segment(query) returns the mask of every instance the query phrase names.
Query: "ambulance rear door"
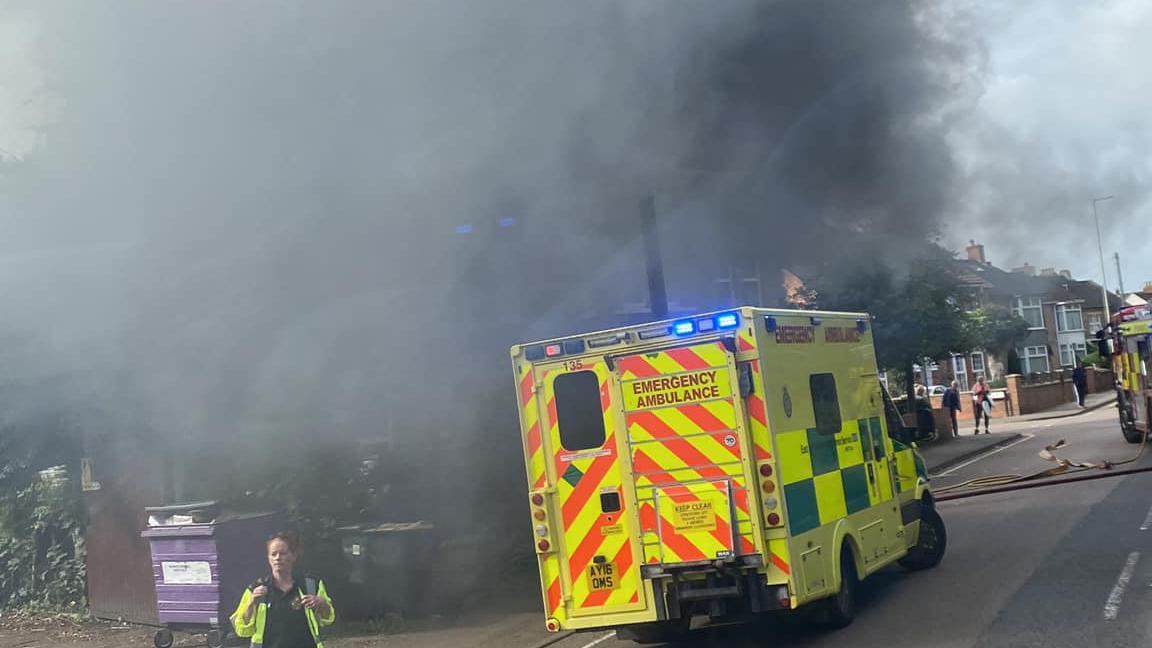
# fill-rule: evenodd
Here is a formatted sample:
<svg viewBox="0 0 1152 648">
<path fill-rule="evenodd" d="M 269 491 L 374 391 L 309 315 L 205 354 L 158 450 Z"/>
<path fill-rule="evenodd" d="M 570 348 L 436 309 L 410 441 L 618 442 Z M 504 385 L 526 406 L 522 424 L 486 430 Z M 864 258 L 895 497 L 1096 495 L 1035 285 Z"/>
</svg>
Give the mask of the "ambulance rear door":
<svg viewBox="0 0 1152 648">
<path fill-rule="evenodd" d="M 748 483 L 756 483 L 748 473 L 751 462 L 735 358 L 720 340 L 711 341 L 619 357 L 614 360 L 622 391 L 625 424 L 639 511 L 644 563 L 671 565 L 711 561 L 758 553 L 759 526 L 752 521 Z"/>
<path fill-rule="evenodd" d="M 536 382 L 541 386 L 540 419 L 543 423 L 542 446 L 552 488 L 560 560 L 559 571 L 545 587 L 565 607 L 566 617 L 598 616 L 642 611 L 649 607 L 649 596 L 643 590 L 639 567 L 639 548 L 634 500 L 626 489 L 628 468 L 617 425 L 619 410 L 613 376 L 604 358 L 568 358 L 535 366 Z"/>
</svg>

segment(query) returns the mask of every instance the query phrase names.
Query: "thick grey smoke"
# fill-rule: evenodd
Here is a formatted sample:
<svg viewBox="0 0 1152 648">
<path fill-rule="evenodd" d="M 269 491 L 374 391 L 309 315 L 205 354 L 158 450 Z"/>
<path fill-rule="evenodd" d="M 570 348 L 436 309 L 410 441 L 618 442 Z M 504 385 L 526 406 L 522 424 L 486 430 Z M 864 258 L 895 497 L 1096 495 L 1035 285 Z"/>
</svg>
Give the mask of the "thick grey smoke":
<svg viewBox="0 0 1152 648">
<path fill-rule="evenodd" d="M 944 138 L 957 95 L 974 69 L 967 46 L 943 36 L 919 2 L 593 0 L 585 2 L 427 0 L 423 2 L 26 3 L 5 15 L 36 33 L 32 59 L 43 71 L 48 119 L 38 146 L 4 166 L 1 218 L 6 326 L 50 339 L 44 362 L 118 426 L 190 447 L 248 448 L 250 440 L 394 438 L 419 466 L 504 489 L 514 507 L 521 478 L 506 349 L 511 343 L 619 322 L 623 305 L 645 298 L 637 213 L 645 198 L 655 196 L 673 300 L 688 308 L 713 307 L 715 276 L 728 264 L 777 268 L 818 263 L 832 255 L 912 255 L 935 233 L 952 188 L 953 162 Z M 475 489 L 450 488 L 462 512 Z M 428 448 L 454 449 L 427 466 Z"/>
</svg>

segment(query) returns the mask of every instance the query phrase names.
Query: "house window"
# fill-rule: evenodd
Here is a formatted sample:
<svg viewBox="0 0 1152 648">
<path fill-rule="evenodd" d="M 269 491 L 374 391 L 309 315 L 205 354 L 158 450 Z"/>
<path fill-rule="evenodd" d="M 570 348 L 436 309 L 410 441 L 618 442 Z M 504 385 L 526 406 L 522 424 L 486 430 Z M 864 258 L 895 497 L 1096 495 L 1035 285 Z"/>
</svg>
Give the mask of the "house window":
<svg viewBox="0 0 1152 648">
<path fill-rule="evenodd" d="M 1103 318 L 1103 313 L 1099 312 L 1091 312 L 1086 315 L 1087 321 L 1087 330 L 1094 334 L 1104 327 Z"/>
<path fill-rule="evenodd" d="M 1082 313 L 1080 305 L 1076 304 L 1058 304 L 1055 311 L 1056 315 L 1057 332 L 1072 332 L 1084 330 Z"/>
<path fill-rule="evenodd" d="M 1017 351 L 1021 364 L 1021 369 L 1024 374 L 1039 373 L 1047 373 L 1050 369 L 1047 350 L 1046 346 L 1029 346 Z"/>
<path fill-rule="evenodd" d="M 985 359 L 983 352 L 975 352 L 971 354 L 971 363 L 973 376 L 977 378 L 986 376 Z"/>
<path fill-rule="evenodd" d="M 969 383 L 966 362 L 966 358 L 960 354 L 952 357 L 954 379 L 959 383 L 959 387 L 961 391 L 968 391 L 969 387 Z"/>
<path fill-rule="evenodd" d="M 1060 358 L 1060 362 L 1063 367 L 1071 367 L 1075 365 L 1077 360 L 1082 359 L 1086 353 L 1086 343 L 1071 343 L 1069 344 L 1062 344 L 1059 346 Z"/>
<path fill-rule="evenodd" d="M 1044 328 L 1044 322 L 1040 296 L 1032 296 L 1030 297 L 1017 297 L 1013 303 L 1013 312 L 1028 322 L 1030 328 L 1035 329 L 1040 329 Z"/>
</svg>

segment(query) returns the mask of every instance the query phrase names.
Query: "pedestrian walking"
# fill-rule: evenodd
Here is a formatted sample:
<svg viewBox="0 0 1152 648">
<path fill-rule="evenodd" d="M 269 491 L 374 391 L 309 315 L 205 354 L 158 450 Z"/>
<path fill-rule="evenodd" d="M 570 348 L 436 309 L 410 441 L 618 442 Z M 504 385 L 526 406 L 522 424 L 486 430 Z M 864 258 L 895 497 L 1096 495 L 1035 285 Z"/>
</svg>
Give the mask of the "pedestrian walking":
<svg viewBox="0 0 1152 648">
<path fill-rule="evenodd" d="M 297 572 L 296 566 L 300 550 L 300 542 L 297 534 L 288 532 L 274 534 L 266 543 L 267 557 L 271 572 L 248 587 L 231 619 L 236 634 L 243 638 L 250 638 L 252 648 L 323 648 L 320 629 L 335 622 L 335 610 L 322 581 L 315 577 Z"/>
<path fill-rule="evenodd" d="M 959 391 L 959 381 L 953 380 L 948 388 L 945 392 L 942 399 L 942 407 L 949 412 L 953 439 L 959 436 L 958 427 L 958 414 L 962 409 Z"/>
<path fill-rule="evenodd" d="M 1080 408 L 1085 408 L 1085 397 L 1087 385 L 1087 374 L 1086 369 L 1082 360 L 1078 360 L 1077 364 L 1072 373 L 1072 379 L 1076 395 L 1077 402 Z"/>
<path fill-rule="evenodd" d="M 975 423 L 975 429 L 974 434 L 979 434 L 981 418 L 983 415 L 984 427 L 984 433 L 989 435 L 989 422 L 992 403 L 989 392 L 991 391 L 987 385 L 984 377 L 980 376 L 972 389 L 973 408 L 973 412 Z"/>
</svg>

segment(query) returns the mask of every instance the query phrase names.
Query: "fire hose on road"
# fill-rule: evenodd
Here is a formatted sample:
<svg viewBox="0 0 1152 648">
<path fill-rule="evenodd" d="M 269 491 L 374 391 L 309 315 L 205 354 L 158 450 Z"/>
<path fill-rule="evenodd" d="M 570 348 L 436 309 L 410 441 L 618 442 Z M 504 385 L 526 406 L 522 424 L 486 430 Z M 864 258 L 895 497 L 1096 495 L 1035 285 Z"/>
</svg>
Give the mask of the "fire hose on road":
<svg viewBox="0 0 1152 648">
<path fill-rule="evenodd" d="M 972 479 L 961 483 L 934 489 L 936 501 L 947 501 L 1047 486 L 1151 472 L 1152 467 L 1115 470 L 1116 467 L 1136 462 L 1142 455 L 1148 443 L 1149 434 L 1145 434 L 1135 455 L 1122 461 L 1078 462 L 1058 457 L 1056 451 L 1068 447 L 1063 439 L 1052 445 L 1047 446 L 1038 453 L 1040 457 L 1057 465 L 1047 469 L 1026 475 L 1011 474 L 990 476 Z M 1097 471 L 1092 474 L 1072 476 L 1089 471 Z"/>
</svg>

